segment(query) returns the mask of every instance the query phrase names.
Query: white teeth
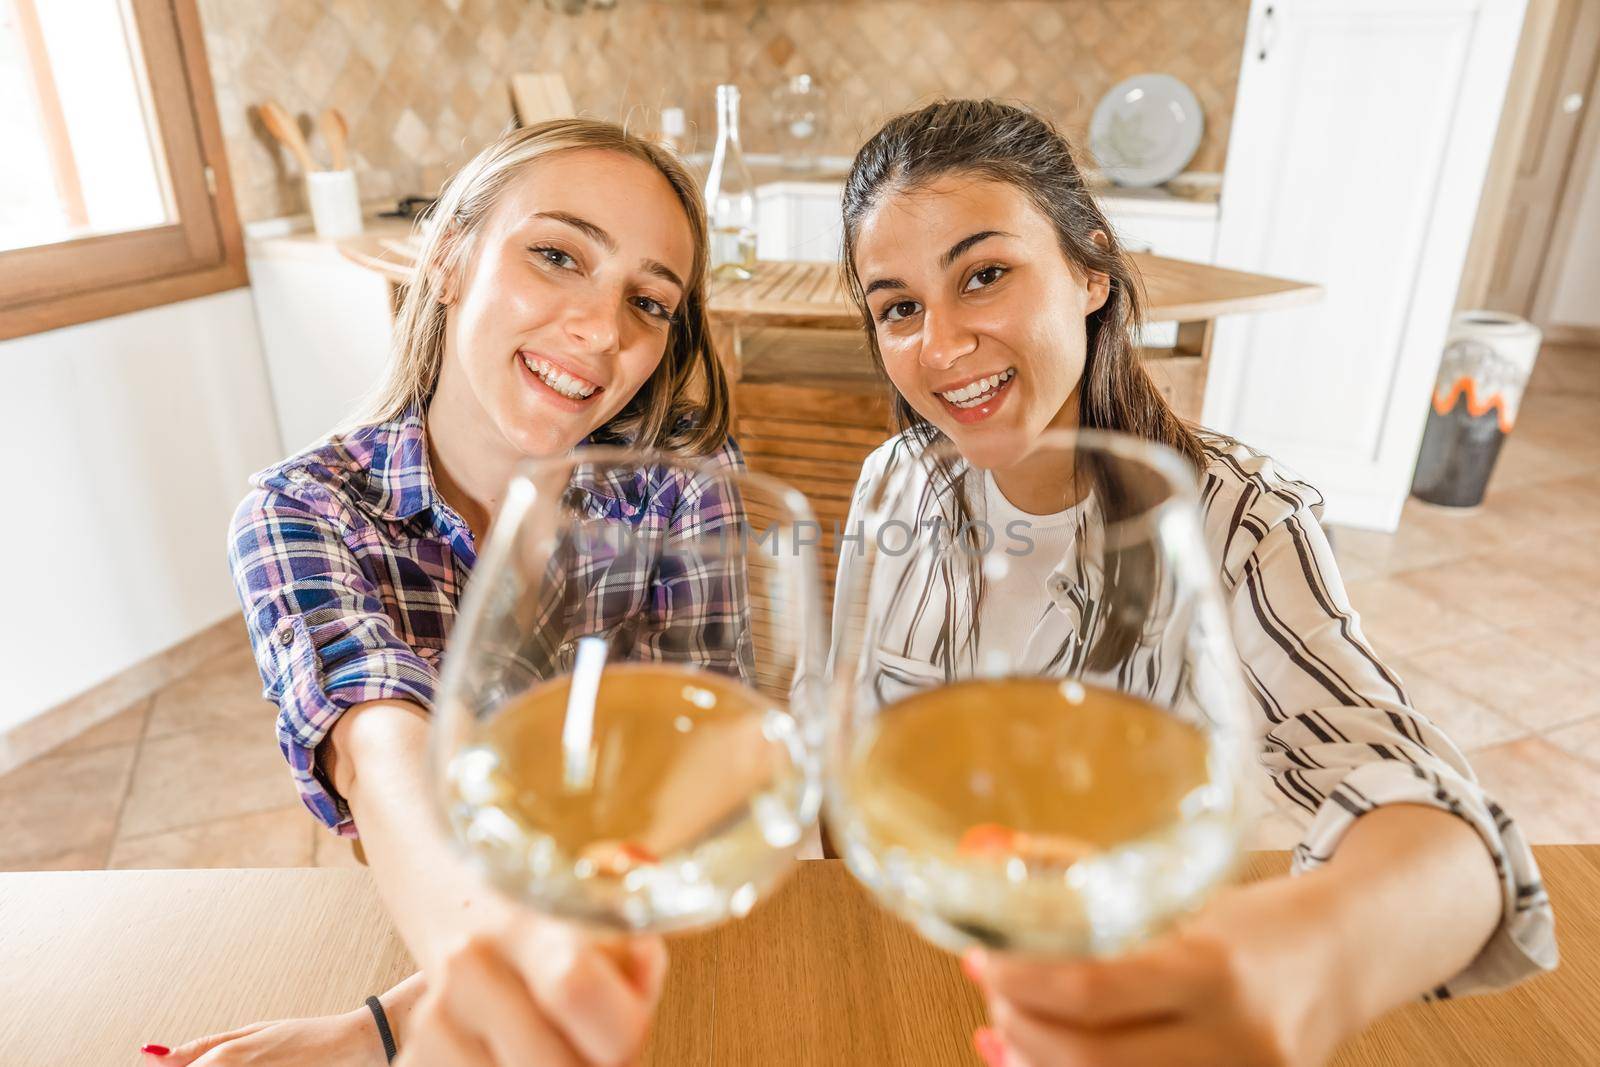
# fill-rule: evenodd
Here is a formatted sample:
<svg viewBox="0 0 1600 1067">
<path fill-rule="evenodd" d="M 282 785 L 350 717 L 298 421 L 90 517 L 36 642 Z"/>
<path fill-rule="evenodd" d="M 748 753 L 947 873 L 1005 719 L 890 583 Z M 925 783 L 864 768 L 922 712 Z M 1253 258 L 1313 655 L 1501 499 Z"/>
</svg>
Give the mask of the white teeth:
<svg viewBox="0 0 1600 1067">
<path fill-rule="evenodd" d="M 958 407 L 969 408 L 986 401 L 997 388 L 1016 374 L 1014 368 L 1001 373 L 977 380 L 959 389 L 946 392 L 940 394 L 944 399 Z"/>
<path fill-rule="evenodd" d="M 524 357 L 525 365 L 555 391 L 571 399 L 584 399 L 593 394 L 598 387 L 586 383 L 569 375 L 543 360 L 537 360 L 531 357 Z"/>
</svg>

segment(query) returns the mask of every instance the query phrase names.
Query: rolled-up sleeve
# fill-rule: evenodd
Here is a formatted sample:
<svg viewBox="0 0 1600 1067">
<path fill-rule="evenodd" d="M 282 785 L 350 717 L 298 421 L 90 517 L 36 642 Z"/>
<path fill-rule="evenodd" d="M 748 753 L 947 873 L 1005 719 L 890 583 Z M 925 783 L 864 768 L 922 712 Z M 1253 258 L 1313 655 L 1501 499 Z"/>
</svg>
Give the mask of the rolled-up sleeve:
<svg viewBox="0 0 1600 1067">
<path fill-rule="evenodd" d="M 248 496 L 237 509 L 230 529 L 229 560 L 267 698 L 278 706 L 277 735 L 303 801 L 318 819 L 344 836 L 356 836 L 348 808 L 316 766 L 316 749 L 345 710 L 357 704 L 388 697 L 430 706 L 437 687 L 437 669 L 398 637 L 375 586 L 342 538 L 339 524 L 318 507 L 275 490 L 261 489 Z"/>
<path fill-rule="evenodd" d="M 1253 524 L 1262 537 L 1244 561 L 1231 592 L 1233 628 L 1261 728 L 1264 761 L 1278 792 L 1309 815 L 1309 829 L 1295 852 L 1295 871 L 1309 870 L 1329 861 L 1357 819 L 1378 807 L 1395 803 L 1418 804 L 1448 811 L 1472 825 L 1490 852 L 1501 885 L 1502 919 L 1489 942 L 1466 969 L 1430 994 L 1437 997 L 1501 988 L 1558 963 L 1553 916 L 1531 849 L 1516 821 L 1481 789 L 1467 760 L 1444 733 L 1412 707 L 1400 678 L 1382 663 L 1362 633 L 1324 533 L 1311 506 L 1299 501 L 1271 521 Z"/>
</svg>

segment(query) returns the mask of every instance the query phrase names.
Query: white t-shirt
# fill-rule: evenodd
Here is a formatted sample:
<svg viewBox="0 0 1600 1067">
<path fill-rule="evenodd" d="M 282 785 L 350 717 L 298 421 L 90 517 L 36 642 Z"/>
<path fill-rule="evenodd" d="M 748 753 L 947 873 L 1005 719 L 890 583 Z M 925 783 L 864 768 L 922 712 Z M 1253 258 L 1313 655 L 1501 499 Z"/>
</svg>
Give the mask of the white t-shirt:
<svg viewBox="0 0 1600 1067">
<path fill-rule="evenodd" d="M 1029 662 L 1030 640 L 1044 640 L 1058 611 L 1047 592 L 1051 577 L 1073 549 L 1086 501 L 1049 515 L 1028 514 L 1007 500 L 990 473 L 982 473 L 982 491 L 986 520 L 1002 547 L 986 556 L 984 563 L 986 588 L 979 612 L 977 660 L 983 674 L 1010 674 L 1006 664 Z M 1016 532 L 1024 532 L 1026 537 L 1012 537 Z"/>
</svg>

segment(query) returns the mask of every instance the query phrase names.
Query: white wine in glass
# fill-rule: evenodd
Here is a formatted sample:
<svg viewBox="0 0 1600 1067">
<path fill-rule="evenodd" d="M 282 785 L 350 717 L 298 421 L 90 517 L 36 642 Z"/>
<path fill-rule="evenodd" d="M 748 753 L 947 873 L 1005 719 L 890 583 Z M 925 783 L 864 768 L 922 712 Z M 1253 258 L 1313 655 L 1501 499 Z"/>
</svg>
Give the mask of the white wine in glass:
<svg viewBox="0 0 1600 1067">
<path fill-rule="evenodd" d="M 830 830 L 853 874 L 930 939 L 957 952 L 973 946 L 1044 955 L 1101 955 L 1127 950 L 1199 904 L 1234 868 L 1244 827 L 1248 727 L 1237 663 L 1216 588 L 1216 570 L 1201 539 L 1193 475 L 1171 451 L 1116 434 L 1051 432 L 1030 459 L 1055 471 L 1062 491 L 1048 515 L 1029 515 L 1009 504 L 988 472 L 967 465 L 946 441 L 903 453 L 867 491 L 857 552 L 844 561 L 836 613 L 827 809 Z"/>
<path fill-rule="evenodd" d="M 454 835 L 492 883 L 544 913 L 616 930 L 665 932 L 741 916 L 786 873 L 820 803 L 820 707 L 815 699 L 820 627 L 809 511 L 799 493 L 772 478 L 660 456 L 590 447 L 572 457 L 530 464 L 515 478 L 473 577 L 449 651 L 435 715 L 432 761 L 439 797 Z"/>
</svg>

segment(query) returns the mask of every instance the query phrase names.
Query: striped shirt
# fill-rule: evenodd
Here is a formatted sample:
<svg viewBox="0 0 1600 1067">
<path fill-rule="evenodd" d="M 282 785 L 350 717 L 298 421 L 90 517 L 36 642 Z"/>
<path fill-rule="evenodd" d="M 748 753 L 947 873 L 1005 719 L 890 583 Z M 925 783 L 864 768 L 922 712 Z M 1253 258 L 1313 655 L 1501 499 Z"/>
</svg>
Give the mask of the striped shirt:
<svg viewBox="0 0 1600 1067">
<path fill-rule="evenodd" d="M 399 698 L 429 708 L 436 694 L 442 657 L 477 550 L 470 528 L 438 494 L 430 472 L 423 416 L 416 412 L 335 437 L 251 477 L 252 490 L 238 507 L 230 529 L 229 560 L 267 698 L 278 705 L 277 735 L 303 801 L 320 820 L 347 837 L 357 833 L 347 807 L 318 772 L 314 753 L 346 708 L 368 701 Z M 687 662 L 749 676 L 750 636 L 743 573 L 713 555 L 658 551 L 663 544 L 698 541 L 743 520 L 718 471 L 742 470 L 743 460 L 731 438 L 691 476 L 669 467 L 642 468 L 633 478 L 598 477 L 592 467 L 577 466 L 567 506 L 598 524 L 623 524 L 629 536 L 592 538 L 578 559 L 565 559 L 568 601 L 541 605 L 546 624 L 529 643 L 537 675 L 559 668 L 580 635 L 600 634 L 629 646 L 634 658 Z M 560 640 L 538 649 L 537 638 L 560 630 Z"/>
<path fill-rule="evenodd" d="M 1358 817 L 1382 804 L 1421 804 L 1449 811 L 1473 825 L 1493 856 L 1503 895 L 1503 919 L 1480 955 L 1463 972 L 1429 994 L 1437 998 L 1504 986 L 1558 962 L 1552 912 L 1531 851 L 1518 824 L 1479 785 L 1461 751 L 1425 716 L 1413 708 L 1401 679 L 1375 655 L 1349 600 L 1320 521 L 1322 498 L 1278 463 L 1220 435 L 1203 434 L 1206 466 L 1199 484 L 1204 542 L 1216 564 L 1262 763 L 1281 808 L 1305 828 L 1293 855 L 1297 874 L 1327 862 Z M 1045 571 L 1023 567 L 1027 589 L 985 577 L 974 624 L 972 582 L 952 573 L 953 551 L 902 554 L 897 567 L 874 566 L 869 601 L 874 625 L 872 677 L 859 680 L 883 700 L 949 678 L 1028 670 L 1083 677 L 1177 708 L 1202 706 L 1206 694 L 1196 694 L 1194 673 L 1159 662 L 1160 638 L 1140 644 L 1111 677 L 1096 678 L 1082 659 L 1105 623 L 1092 497 L 1059 518 L 1077 523 L 1076 537 L 1088 543 L 1067 556 L 1068 565 Z M 924 531 L 938 515 L 949 521 L 948 488 L 934 490 L 915 441 L 905 434 L 882 444 L 865 462 L 846 529 L 859 534 L 866 522 Z M 987 664 L 981 621 L 995 611 L 1028 613 L 1027 637 Z M 876 535 L 842 541 L 835 603 L 835 634 L 847 623 L 848 587 Z M 886 511 L 867 516 L 869 494 L 887 477 L 904 478 Z M 986 494 L 968 492 L 976 520 Z"/>
</svg>

